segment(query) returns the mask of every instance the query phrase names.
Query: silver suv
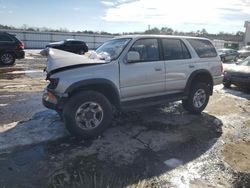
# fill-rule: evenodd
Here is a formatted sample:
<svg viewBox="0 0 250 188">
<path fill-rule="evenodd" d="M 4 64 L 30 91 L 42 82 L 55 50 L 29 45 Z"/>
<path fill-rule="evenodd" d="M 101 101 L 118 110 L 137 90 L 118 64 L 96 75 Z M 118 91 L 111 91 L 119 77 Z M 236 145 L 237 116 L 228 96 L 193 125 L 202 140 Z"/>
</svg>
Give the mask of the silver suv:
<svg viewBox="0 0 250 188">
<path fill-rule="evenodd" d="M 203 111 L 207 104 L 210 96 L 213 92 L 213 86 L 222 82 L 222 64 L 218 55 L 210 40 L 203 38 L 172 36 L 146 35 L 117 37 L 105 43 L 94 52 L 90 52 L 82 56 L 54 49 L 48 49 L 42 53 L 48 57 L 48 63 L 46 68 L 47 78 L 50 82 L 45 91 L 43 97 L 43 102 L 46 107 L 56 110 L 59 113 L 67 128 L 74 135 L 80 137 L 91 137 L 99 134 L 111 123 L 114 110 L 129 110 L 150 105 L 165 104 L 171 101 L 182 100 L 183 108 L 193 114 L 199 114 Z"/>
</svg>

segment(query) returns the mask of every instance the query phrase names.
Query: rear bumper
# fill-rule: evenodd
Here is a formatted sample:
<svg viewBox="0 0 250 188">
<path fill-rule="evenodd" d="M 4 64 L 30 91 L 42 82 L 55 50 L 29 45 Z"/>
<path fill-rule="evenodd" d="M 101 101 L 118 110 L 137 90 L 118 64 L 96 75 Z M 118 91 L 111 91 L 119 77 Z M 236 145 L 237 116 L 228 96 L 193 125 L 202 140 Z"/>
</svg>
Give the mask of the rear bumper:
<svg viewBox="0 0 250 188">
<path fill-rule="evenodd" d="M 223 81 L 223 77 L 225 76 L 221 75 L 219 76 L 215 76 L 213 77 L 213 81 L 214 85 L 218 85 L 222 83 Z"/>
<path fill-rule="evenodd" d="M 246 78 L 242 77 L 230 76 L 231 75 L 227 76 L 229 75 L 225 75 L 223 81 L 223 82 L 227 82 L 238 86 L 249 87 L 250 87 L 250 77 L 244 77 Z"/>
<path fill-rule="evenodd" d="M 15 54 L 17 59 L 21 59 L 25 58 L 25 52 L 22 50 L 17 50 L 19 51 L 15 51 Z"/>
</svg>

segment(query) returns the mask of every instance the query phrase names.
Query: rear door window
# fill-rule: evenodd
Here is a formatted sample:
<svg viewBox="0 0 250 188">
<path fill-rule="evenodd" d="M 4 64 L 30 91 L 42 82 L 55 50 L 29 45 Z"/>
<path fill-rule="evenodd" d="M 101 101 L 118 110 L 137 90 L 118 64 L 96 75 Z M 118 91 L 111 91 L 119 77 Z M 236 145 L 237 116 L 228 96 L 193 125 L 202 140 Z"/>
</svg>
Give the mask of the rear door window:
<svg viewBox="0 0 250 188">
<path fill-rule="evenodd" d="M 187 39 L 191 45 L 195 50 L 199 57 L 201 58 L 216 57 L 217 55 L 217 53 L 214 47 L 210 41 L 209 40 L 199 39 Z"/>
<path fill-rule="evenodd" d="M 191 58 L 191 56 L 187 48 L 183 42 L 181 40 L 177 39 L 162 39 L 163 50 L 164 60 L 174 60 L 183 59 L 187 59 Z"/>
</svg>

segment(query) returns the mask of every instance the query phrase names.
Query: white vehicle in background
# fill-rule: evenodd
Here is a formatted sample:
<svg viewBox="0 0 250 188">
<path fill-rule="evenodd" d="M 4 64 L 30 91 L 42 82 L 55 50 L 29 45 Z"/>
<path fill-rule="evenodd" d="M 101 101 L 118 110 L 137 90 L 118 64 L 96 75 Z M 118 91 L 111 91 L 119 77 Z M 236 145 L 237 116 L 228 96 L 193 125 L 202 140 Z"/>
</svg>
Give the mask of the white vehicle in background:
<svg viewBox="0 0 250 188">
<path fill-rule="evenodd" d="M 250 57 L 250 46 L 246 46 L 242 47 L 238 52 L 239 52 L 239 57 L 240 59 L 244 59 L 248 57 L 249 55 Z"/>
<path fill-rule="evenodd" d="M 196 114 L 200 114 L 205 108 L 209 100 L 209 96 L 213 94 L 213 86 L 222 83 L 223 78 L 222 73 L 223 70 L 221 60 L 210 40 L 203 38 L 172 36 L 148 35 L 135 35 L 131 36 L 124 36 L 113 39 L 105 43 L 96 50 L 96 55 L 92 56 L 93 54 L 83 56 L 49 48 L 45 54 L 48 56 L 48 63 L 46 68 L 47 78 L 50 82 L 45 91 L 43 97 L 43 102 L 46 107 L 56 110 L 61 116 L 68 130 L 74 135 L 80 137 L 90 137 L 98 135 L 111 123 L 114 110 L 128 110 L 151 105 L 165 104 L 171 101 L 175 101 L 182 100 L 183 107 L 191 113 Z"/>
</svg>

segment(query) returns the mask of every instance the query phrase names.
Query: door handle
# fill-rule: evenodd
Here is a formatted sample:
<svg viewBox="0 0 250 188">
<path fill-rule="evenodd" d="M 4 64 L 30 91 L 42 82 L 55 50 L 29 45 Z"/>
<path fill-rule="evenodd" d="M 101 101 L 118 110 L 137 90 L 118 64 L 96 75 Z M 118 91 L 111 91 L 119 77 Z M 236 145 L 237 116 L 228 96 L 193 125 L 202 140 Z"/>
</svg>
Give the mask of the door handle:
<svg viewBox="0 0 250 188">
<path fill-rule="evenodd" d="M 195 68 L 195 66 L 193 65 L 189 65 L 189 68 Z"/>
<path fill-rule="evenodd" d="M 162 71 L 162 68 L 159 68 L 155 67 L 155 71 Z"/>
</svg>

